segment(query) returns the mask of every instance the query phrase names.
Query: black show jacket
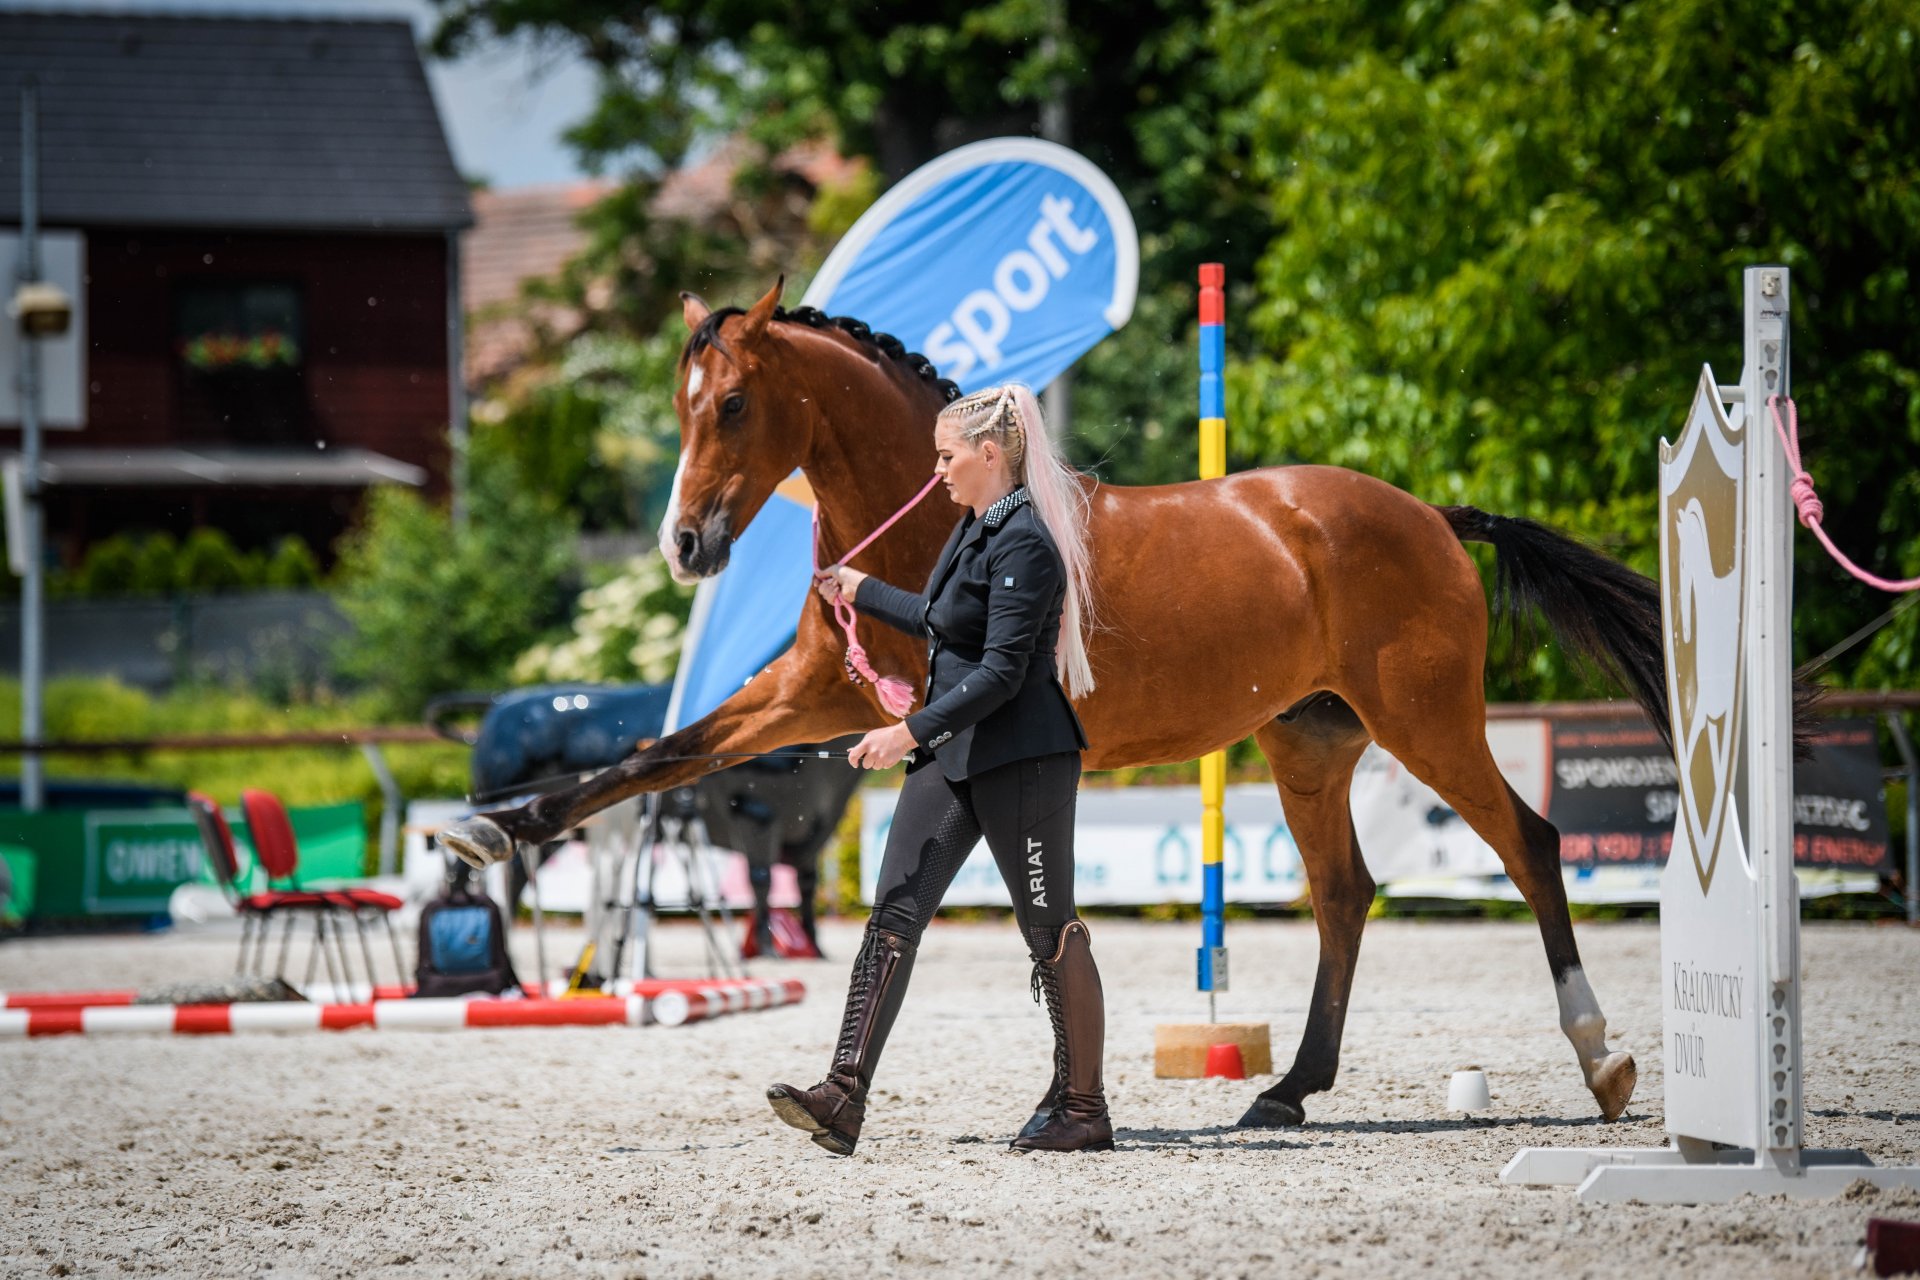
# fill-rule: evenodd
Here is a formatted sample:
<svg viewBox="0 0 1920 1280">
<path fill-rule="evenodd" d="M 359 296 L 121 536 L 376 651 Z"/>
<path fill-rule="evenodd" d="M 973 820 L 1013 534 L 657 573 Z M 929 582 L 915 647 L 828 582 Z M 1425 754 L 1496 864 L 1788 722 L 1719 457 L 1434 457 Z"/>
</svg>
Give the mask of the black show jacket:
<svg viewBox="0 0 1920 1280">
<path fill-rule="evenodd" d="M 1056 675 L 1056 651 L 1066 587 L 1063 562 L 1045 526 L 1027 502 L 996 525 L 969 512 L 951 534 L 923 594 L 915 595 L 871 576 L 860 583 L 854 603 L 859 611 L 908 633 L 929 637 L 929 676 L 924 707 L 905 721 L 919 747 L 909 772 L 936 758 L 947 778 L 958 781 L 1008 762 L 1087 748 L 1084 732 Z"/>
</svg>

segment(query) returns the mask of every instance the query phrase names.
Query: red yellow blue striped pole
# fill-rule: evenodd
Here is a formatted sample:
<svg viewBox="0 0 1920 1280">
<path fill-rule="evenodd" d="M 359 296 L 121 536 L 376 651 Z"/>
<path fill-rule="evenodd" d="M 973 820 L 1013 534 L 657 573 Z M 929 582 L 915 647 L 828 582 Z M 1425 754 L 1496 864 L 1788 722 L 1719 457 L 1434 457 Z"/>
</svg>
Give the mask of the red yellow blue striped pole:
<svg viewBox="0 0 1920 1280">
<path fill-rule="evenodd" d="M 1224 817 L 1225 753 L 1217 750 L 1200 759 L 1202 800 L 1203 944 L 1198 953 L 1198 987 L 1209 994 L 1210 1020 L 1214 1017 L 1213 994 L 1228 989 L 1229 975 L 1224 937 Z M 1224 264 L 1207 262 L 1199 268 L 1199 473 L 1202 480 L 1224 476 L 1226 469 L 1226 427 L 1222 381 L 1224 361 Z"/>
</svg>

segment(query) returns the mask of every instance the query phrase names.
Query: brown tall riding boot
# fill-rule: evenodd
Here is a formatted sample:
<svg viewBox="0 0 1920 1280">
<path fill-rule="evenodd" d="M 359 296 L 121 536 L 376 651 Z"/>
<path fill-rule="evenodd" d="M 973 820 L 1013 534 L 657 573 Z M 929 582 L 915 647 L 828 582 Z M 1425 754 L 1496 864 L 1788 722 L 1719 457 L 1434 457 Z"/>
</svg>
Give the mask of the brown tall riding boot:
<svg viewBox="0 0 1920 1280">
<path fill-rule="evenodd" d="M 767 1098 L 778 1116 L 788 1124 L 811 1133 L 813 1142 L 840 1156 L 853 1153 L 864 1121 L 865 1102 L 875 1066 L 902 1003 L 917 947 L 902 936 L 869 924 L 855 962 L 840 1037 L 828 1076 L 810 1090 L 777 1083 L 767 1090 Z"/>
<path fill-rule="evenodd" d="M 1102 1084 L 1102 1058 L 1104 1046 L 1104 1003 L 1102 987 L 1090 948 L 1090 934 L 1084 922 L 1076 919 L 1065 925 L 1054 957 L 1040 963 L 1038 975 L 1055 1033 L 1057 1081 L 1062 1082 L 1049 1115 L 1034 1133 L 1024 1132 L 1011 1143 L 1012 1149 L 1026 1151 L 1113 1150 L 1113 1136 Z"/>
<path fill-rule="evenodd" d="M 1033 1000 L 1047 1009 L 1054 1036 L 1053 1072 L 1046 1090 L 1017 1136 L 1021 1138 L 1029 1138 L 1038 1133 L 1059 1105 L 1063 1079 L 1059 1065 L 1065 1054 L 1062 1022 L 1044 998 L 1047 987 L 1045 976 L 1051 956 L 1034 956 L 1030 986 Z M 1057 952 L 1059 937 L 1056 933 L 1052 950 Z"/>
</svg>

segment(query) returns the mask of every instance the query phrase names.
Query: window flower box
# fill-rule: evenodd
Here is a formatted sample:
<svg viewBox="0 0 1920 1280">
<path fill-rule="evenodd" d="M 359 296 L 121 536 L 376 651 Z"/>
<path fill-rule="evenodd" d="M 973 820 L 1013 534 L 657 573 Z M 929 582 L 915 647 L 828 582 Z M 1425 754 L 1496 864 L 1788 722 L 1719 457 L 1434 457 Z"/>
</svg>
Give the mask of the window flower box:
<svg viewBox="0 0 1920 1280">
<path fill-rule="evenodd" d="M 179 348 L 181 357 L 188 367 L 200 373 L 215 374 L 231 370 L 264 370 L 294 368 L 300 364 L 300 352 L 297 344 L 285 334 L 275 329 L 250 334 L 218 331 L 205 332 L 183 340 Z"/>
</svg>

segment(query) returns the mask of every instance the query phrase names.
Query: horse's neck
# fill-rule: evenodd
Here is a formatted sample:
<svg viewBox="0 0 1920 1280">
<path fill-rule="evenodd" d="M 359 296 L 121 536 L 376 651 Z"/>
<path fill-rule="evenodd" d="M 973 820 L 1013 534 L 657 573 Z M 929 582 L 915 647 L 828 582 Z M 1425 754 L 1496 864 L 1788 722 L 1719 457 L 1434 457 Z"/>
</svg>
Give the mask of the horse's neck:
<svg viewBox="0 0 1920 1280">
<path fill-rule="evenodd" d="M 921 490 L 929 476 L 844 474 L 818 475 L 808 472 L 819 515 L 819 556 L 842 558 L 897 513 Z M 929 492 L 863 554 L 861 567 L 907 589 L 917 589 L 928 571 L 954 516 L 945 493 Z"/>
<path fill-rule="evenodd" d="M 934 457 L 931 428 L 935 409 L 913 404 L 913 397 L 885 396 L 885 410 L 876 414 L 874 399 L 862 404 L 833 378 L 826 379 L 842 394 L 820 397 L 814 444 L 801 466 L 814 493 L 820 527 L 818 555 L 840 558 L 911 501 L 931 477 Z M 930 493 L 873 545 L 862 565 L 909 590 L 919 586 L 955 517 L 944 493 Z"/>
</svg>

